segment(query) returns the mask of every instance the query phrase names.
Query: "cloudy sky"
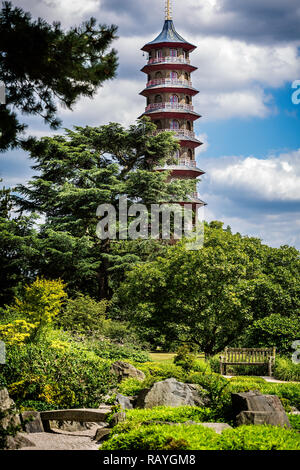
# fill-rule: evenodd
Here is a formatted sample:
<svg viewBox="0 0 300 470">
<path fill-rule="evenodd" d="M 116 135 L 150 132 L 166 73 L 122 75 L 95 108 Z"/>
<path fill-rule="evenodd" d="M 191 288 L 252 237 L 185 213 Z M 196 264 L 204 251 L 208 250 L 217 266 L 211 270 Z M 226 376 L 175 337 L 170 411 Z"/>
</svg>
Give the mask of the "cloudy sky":
<svg viewBox="0 0 300 470">
<path fill-rule="evenodd" d="M 193 64 L 199 68 L 193 75 L 194 86 L 201 91 L 193 101 L 202 118 L 196 123 L 196 133 L 204 144 L 197 152 L 198 165 L 206 172 L 199 186 L 200 197 L 207 202 L 206 220 L 221 220 L 240 233 L 258 237 L 272 246 L 293 245 L 300 249 L 300 105 L 292 103 L 293 82 L 300 79 L 300 1 L 296 0 L 174 0 L 173 16 L 176 29 L 184 38 L 197 45 L 197 49 L 192 55 Z M 146 59 L 140 50 L 143 45 L 156 37 L 162 28 L 164 17 L 164 0 L 47 0 L 13 0 L 13 4 L 31 12 L 34 17 L 40 16 L 50 22 L 60 20 L 65 29 L 93 16 L 101 23 L 119 25 L 119 38 L 113 46 L 118 50 L 120 64 L 117 78 L 104 85 L 93 100 L 81 99 L 72 111 L 60 110 L 63 126 L 69 128 L 75 125 L 99 125 L 112 121 L 120 122 L 125 125 L 132 123 L 143 110 L 146 100 L 138 94 L 144 88 L 145 76 L 140 71 Z M 0 174 L 6 185 L 12 185 L 28 179 L 32 173 L 27 155 L 18 150 L 0 156 Z M 31 118 L 27 120 L 32 135 L 51 135 L 51 131 L 39 119 Z"/>
</svg>

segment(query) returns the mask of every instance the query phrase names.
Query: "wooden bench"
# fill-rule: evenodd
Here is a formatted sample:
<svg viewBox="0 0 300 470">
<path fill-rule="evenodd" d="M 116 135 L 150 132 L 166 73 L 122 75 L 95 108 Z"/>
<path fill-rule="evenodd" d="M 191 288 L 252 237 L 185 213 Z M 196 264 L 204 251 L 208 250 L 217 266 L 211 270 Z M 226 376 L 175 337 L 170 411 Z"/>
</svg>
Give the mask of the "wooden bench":
<svg viewBox="0 0 300 470">
<path fill-rule="evenodd" d="M 225 348 L 224 352 L 220 357 L 220 371 L 221 375 L 226 375 L 226 365 L 259 365 L 268 364 L 268 370 L 269 376 L 272 376 L 272 366 L 275 360 L 276 348 L 274 347 L 272 348 Z"/>
</svg>

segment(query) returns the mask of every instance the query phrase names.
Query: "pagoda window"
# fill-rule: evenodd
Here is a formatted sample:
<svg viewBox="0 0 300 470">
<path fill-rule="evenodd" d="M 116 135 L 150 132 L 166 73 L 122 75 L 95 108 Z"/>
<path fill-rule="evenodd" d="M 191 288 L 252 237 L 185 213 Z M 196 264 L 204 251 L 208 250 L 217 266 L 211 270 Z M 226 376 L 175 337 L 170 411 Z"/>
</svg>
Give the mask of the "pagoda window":
<svg viewBox="0 0 300 470">
<path fill-rule="evenodd" d="M 173 57 L 177 57 L 177 49 L 170 49 L 170 56 Z"/>
<path fill-rule="evenodd" d="M 180 124 L 178 120 L 177 120 L 174 119 L 170 121 L 170 129 L 175 130 L 179 129 L 180 128 Z"/>
<path fill-rule="evenodd" d="M 155 120 L 154 123 L 156 125 L 157 129 L 161 130 L 162 128 L 162 124 L 160 120 Z"/>
<path fill-rule="evenodd" d="M 185 75 L 185 80 L 189 81 L 189 75 L 190 74 L 186 73 L 185 73 L 184 77 Z"/>
<path fill-rule="evenodd" d="M 170 78 L 173 79 L 178 79 L 178 73 L 175 71 L 171 71 L 170 74 Z"/>
<path fill-rule="evenodd" d="M 155 103 L 162 103 L 162 96 L 160 95 L 156 95 L 155 98 Z"/>
<path fill-rule="evenodd" d="M 185 99 L 186 104 L 190 104 L 191 102 L 191 100 L 189 96 L 186 96 Z"/>
<path fill-rule="evenodd" d="M 191 149 L 188 149 L 188 153 L 187 151 L 188 155 L 188 157 L 191 161 L 193 158 L 193 153 Z"/>
<path fill-rule="evenodd" d="M 171 95 L 170 98 L 170 103 L 173 103 L 174 104 L 179 102 L 179 99 L 177 95 Z"/>
<path fill-rule="evenodd" d="M 190 121 L 187 121 L 186 126 L 188 131 L 191 131 L 192 129 L 192 127 Z"/>
<path fill-rule="evenodd" d="M 160 72 L 156 72 L 155 77 L 155 79 L 162 79 L 162 73 Z"/>
<path fill-rule="evenodd" d="M 160 49 L 156 51 L 156 58 L 157 58 L 161 59 L 162 57 L 162 50 Z"/>
</svg>

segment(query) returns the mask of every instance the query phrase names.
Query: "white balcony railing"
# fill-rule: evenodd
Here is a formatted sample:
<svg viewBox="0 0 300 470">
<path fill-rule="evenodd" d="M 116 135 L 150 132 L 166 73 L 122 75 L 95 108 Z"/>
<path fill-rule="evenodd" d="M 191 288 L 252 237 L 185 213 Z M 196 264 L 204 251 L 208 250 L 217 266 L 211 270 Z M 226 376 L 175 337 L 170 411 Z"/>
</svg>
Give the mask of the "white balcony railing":
<svg viewBox="0 0 300 470">
<path fill-rule="evenodd" d="M 162 79 L 164 78 L 160 79 L 154 79 L 149 81 L 146 86 L 149 87 L 163 85 L 175 85 L 188 87 L 192 87 L 192 82 L 188 80 L 182 79 L 184 80 L 169 78 Z"/>
<path fill-rule="evenodd" d="M 183 104 L 179 103 L 175 103 L 164 102 L 160 103 L 155 103 L 149 104 L 146 108 L 146 112 L 149 111 L 160 109 L 169 109 L 193 111 L 194 109 L 193 105 L 188 104 L 184 103 Z"/>
<path fill-rule="evenodd" d="M 163 57 L 160 57 L 150 58 L 148 62 L 149 66 L 150 64 L 165 63 L 177 63 L 190 64 L 190 59 L 184 57 L 180 57 L 167 56 Z"/>
<path fill-rule="evenodd" d="M 178 136 L 187 136 L 193 138 L 195 138 L 195 134 L 193 131 L 185 129 L 170 129 L 164 128 L 166 129 L 157 129 L 154 133 L 154 135 L 156 135 L 161 132 L 173 132 Z"/>
<path fill-rule="evenodd" d="M 185 159 L 178 159 L 178 164 L 179 166 L 196 167 L 196 162 L 195 160 Z"/>
</svg>

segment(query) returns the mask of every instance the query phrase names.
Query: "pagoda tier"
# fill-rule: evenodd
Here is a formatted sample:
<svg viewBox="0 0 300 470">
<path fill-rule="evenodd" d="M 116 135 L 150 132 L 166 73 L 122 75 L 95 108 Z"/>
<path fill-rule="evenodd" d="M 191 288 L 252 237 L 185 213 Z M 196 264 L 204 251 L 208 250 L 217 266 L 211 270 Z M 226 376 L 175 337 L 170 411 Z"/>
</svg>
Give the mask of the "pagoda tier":
<svg viewBox="0 0 300 470">
<path fill-rule="evenodd" d="M 170 179 L 195 179 L 195 191 L 190 197 L 191 201 L 200 205 L 206 204 L 197 197 L 196 188 L 197 178 L 205 173 L 196 165 L 195 154 L 195 149 L 203 144 L 195 137 L 194 128 L 194 122 L 201 117 L 194 109 L 192 101 L 194 96 L 200 93 L 192 86 L 191 74 L 198 68 L 191 65 L 189 53 L 197 47 L 183 39 L 176 31 L 172 20 L 168 15 L 161 32 L 154 41 L 147 43 L 141 50 L 148 52 L 147 64 L 140 70 L 147 75 L 147 86 L 140 94 L 147 99 L 146 109 L 142 116 L 148 116 L 157 126 L 157 132 L 172 131 L 179 140 L 180 148 L 174 157 L 174 163 L 155 169 L 159 171 L 170 171 Z"/>
</svg>

